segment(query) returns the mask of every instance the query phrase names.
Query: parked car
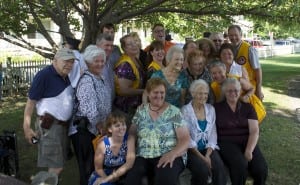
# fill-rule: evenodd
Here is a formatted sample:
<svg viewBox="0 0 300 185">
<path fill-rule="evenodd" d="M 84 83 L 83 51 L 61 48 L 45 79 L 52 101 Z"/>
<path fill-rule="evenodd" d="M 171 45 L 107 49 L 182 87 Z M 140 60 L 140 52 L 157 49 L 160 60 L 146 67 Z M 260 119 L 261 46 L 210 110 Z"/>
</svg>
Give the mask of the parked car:
<svg viewBox="0 0 300 185">
<path fill-rule="evenodd" d="M 291 42 L 287 40 L 276 40 L 275 43 L 275 45 L 283 45 L 281 46 L 286 45 L 291 45 Z"/>
</svg>

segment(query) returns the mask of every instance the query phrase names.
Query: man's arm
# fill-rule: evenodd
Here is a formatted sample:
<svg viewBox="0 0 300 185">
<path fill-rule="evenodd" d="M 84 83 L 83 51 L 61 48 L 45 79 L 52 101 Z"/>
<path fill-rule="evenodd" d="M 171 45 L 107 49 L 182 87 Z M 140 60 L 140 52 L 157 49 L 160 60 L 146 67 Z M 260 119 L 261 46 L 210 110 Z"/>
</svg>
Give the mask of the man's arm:
<svg viewBox="0 0 300 185">
<path fill-rule="evenodd" d="M 36 101 L 29 98 L 28 99 L 25 108 L 24 113 L 24 117 L 23 126 L 25 137 L 29 143 L 33 143 L 31 141 L 32 137 L 36 137 L 36 133 L 31 129 L 31 117 L 34 110 L 35 104 L 36 106 Z"/>
<path fill-rule="evenodd" d="M 262 91 L 262 72 L 261 68 L 259 68 L 255 69 L 255 71 L 256 85 L 256 89 L 255 93 L 258 98 L 262 101 L 264 97 L 264 95 Z"/>
<path fill-rule="evenodd" d="M 249 50 L 249 54 L 250 64 L 255 73 L 255 79 L 256 83 L 255 92 L 256 96 L 261 100 L 263 100 L 264 96 L 262 90 L 262 70 L 259 62 L 259 58 L 258 53 L 256 49 L 252 47 L 250 47 Z"/>
</svg>

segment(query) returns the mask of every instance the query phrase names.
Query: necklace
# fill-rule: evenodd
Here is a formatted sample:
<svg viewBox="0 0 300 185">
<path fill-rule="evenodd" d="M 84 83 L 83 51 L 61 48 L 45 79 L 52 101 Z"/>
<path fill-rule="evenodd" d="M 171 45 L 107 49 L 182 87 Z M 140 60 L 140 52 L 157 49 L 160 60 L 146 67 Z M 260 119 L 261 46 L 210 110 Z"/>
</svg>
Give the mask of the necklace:
<svg viewBox="0 0 300 185">
<path fill-rule="evenodd" d="M 160 112 L 159 111 L 164 107 L 164 103 L 163 102 L 162 106 L 158 107 L 156 110 L 152 108 L 151 109 L 151 104 L 149 104 L 149 109 L 154 112 L 158 115 Z"/>
</svg>

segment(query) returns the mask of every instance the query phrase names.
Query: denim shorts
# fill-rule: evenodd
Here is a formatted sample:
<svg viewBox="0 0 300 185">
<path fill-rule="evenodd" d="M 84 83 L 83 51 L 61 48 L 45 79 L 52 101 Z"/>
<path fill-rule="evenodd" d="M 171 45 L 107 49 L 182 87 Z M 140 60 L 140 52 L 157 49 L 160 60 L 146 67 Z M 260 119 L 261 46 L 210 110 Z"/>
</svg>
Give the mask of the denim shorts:
<svg viewBox="0 0 300 185">
<path fill-rule="evenodd" d="M 38 147 L 38 159 L 37 163 L 38 167 L 58 168 L 62 168 L 67 158 L 67 142 L 68 138 L 67 133 L 67 128 L 64 126 L 53 123 L 50 129 L 44 129 L 40 127 L 41 121 L 37 119 L 36 128 L 37 129 L 38 129 L 39 140 Z"/>
</svg>

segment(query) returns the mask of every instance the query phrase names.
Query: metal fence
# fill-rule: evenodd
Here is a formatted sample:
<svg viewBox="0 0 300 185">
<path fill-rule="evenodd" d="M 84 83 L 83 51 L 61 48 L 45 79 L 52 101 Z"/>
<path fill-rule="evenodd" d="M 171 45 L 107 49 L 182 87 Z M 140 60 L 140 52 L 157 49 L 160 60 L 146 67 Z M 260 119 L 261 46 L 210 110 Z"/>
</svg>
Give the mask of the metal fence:
<svg viewBox="0 0 300 185">
<path fill-rule="evenodd" d="M 2 70 L 0 67 L 0 74 L 2 71 L 2 78 L 3 76 L 2 83 L 2 96 L 10 96 L 19 94 L 24 95 L 26 95 L 31 82 L 32 82 L 34 75 L 40 70 L 51 63 L 51 61 L 49 60 L 35 61 L 29 61 L 13 62 L 9 57 L 6 62 L 2 65 Z"/>
</svg>

